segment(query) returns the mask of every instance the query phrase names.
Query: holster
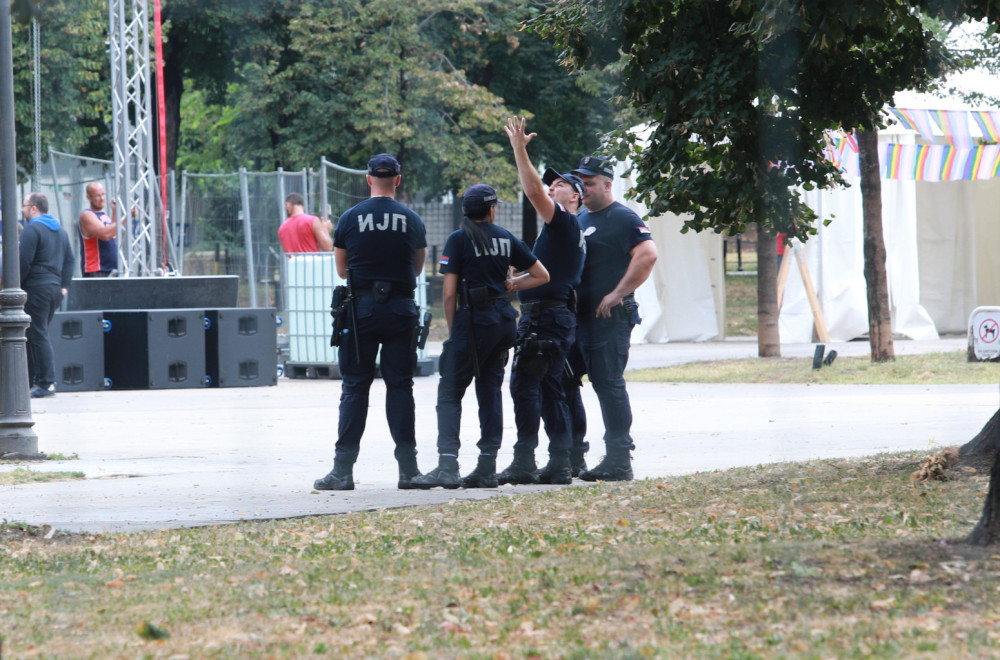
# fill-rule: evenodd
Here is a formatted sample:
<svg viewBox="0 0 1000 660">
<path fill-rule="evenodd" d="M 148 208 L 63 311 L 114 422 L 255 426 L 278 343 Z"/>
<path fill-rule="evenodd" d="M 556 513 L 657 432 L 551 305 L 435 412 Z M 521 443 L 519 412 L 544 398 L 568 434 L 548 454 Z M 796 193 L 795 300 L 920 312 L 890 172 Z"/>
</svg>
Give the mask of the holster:
<svg viewBox="0 0 1000 660">
<path fill-rule="evenodd" d="M 540 379 L 548 372 L 550 364 L 550 355 L 555 346 L 553 340 L 540 339 L 534 331 L 523 336 L 515 346 L 512 370 Z"/>
<path fill-rule="evenodd" d="M 337 286 L 334 290 L 331 303 L 331 315 L 333 319 L 330 346 L 340 347 L 341 339 L 347 326 L 347 316 L 350 294 L 347 286 Z"/>
<path fill-rule="evenodd" d="M 638 304 L 635 299 L 634 294 L 629 294 L 622 299 L 622 303 L 618 306 L 612 309 L 612 314 L 617 316 L 619 318 L 630 322 L 637 313 L 638 308 Z"/>
</svg>

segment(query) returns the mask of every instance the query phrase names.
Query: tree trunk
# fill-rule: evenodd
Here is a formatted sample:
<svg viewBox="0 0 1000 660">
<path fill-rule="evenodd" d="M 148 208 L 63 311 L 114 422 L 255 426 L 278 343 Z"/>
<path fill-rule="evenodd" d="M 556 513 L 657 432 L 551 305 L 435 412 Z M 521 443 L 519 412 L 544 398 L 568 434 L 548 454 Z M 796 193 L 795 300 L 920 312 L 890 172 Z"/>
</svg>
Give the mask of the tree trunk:
<svg viewBox="0 0 1000 660">
<path fill-rule="evenodd" d="M 758 357 L 781 357 L 778 321 L 780 311 L 777 304 L 777 275 L 776 236 L 758 225 L 757 258 L 758 344 Z"/>
<path fill-rule="evenodd" d="M 967 456 L 989 452 L 994 452 L 1000 449 L 1000 410 L 998 410 L 975 437 L 960 448 L 959 451 L 960 456 Z"/>
<path fill-rule="evenodd" d="M 866 281 L 871 355 L 872 362 L 885 362 L 895 359 L 891 327 L 891 313 L 888 297 L 886 266 L 886 254 L 882 218 L 881 187 L 877 143 L 877 132 L 865 130 L 857 132 L 861 177 L 861 188 L 863 208 L 864 242 L 864 273 Z"/>
<path fill-rule="evenodd" d="M 1000 542 L 1000 506 L 1000 452 L 996 453 L 991 471 L 989 487 L 981 517 L 978 523 L 966 540 L 969 545 L 983 546 L 994 545 Z"/>
</svg>

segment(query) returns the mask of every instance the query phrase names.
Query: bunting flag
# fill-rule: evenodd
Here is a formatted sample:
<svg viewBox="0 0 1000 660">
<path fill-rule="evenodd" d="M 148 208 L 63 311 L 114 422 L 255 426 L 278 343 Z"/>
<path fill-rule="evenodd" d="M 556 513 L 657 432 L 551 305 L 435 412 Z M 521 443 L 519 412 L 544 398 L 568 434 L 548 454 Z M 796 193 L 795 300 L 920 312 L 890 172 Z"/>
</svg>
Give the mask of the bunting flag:
<svg viewBox="0 0 1000 660">
<path fill-rule="evenodd" d="M 961 149 L 971 148 L 973 146 L 972 139 L 969 128 L 969 120 L 971 113 L 967 111 L 941 110 L 934 111 L 938 123 L 951 145 Z"/>
<path fill-rule="evenodd" d="M 933 141 L 936 134 L 942 132 L 935 124 L 929 112 L 925 110 L 911 109 L 890 108 L 891 112 L 897 117 L 902 125 L 909 130 L 913 130 L 919 133 L 921 137 L 929 141 Z"/>
<path fill-rule="evenodd" d="M 851 149 L 855 154 L 859 152 L 859 149 L 856 136 L 853 132 L 849 133 L 846 133 L 844 137 Z"/>
<path fill-rule="evenodd" d="M 963 150 L 949 145 L 923 145 L 888 143 L 879 143 L 880 177 L 887 180 L 907 180 L 931 182 L 985 180 L 1000 177 L 1000 144 L 986 145 Z M 849 149 L 839 155 L 839 161 L 833 160 L 848 177 L 860 177 L 859 156 Z"/>
<path fill-rule="evenodd" d="M 970 160 L 969 172 L 971 180 L 985 180 L 997 177 L 1000 173 L 1000 144 L 990 144 L 974 150 L 973 156 Z"/>
<path fill-rule="evenodd" d="M 880 174 L 884 179 L 925 181 L 929 182 L 986 180 L 1000 177 L 1000 110 L 966 111 L 889 108 L 903 126 L 932 141 L 943 134 L 950 144 L 913 144 L 879 143 Z M 823 156 L 850 177 L 860 177 L 860 170 L 857 141 L 854 134 L 827 131 Z M 984 145 L 971 135 L 976 128 Z"/>
<path fill-rule="evenodd" d="M 1000 143 L 1000 112 L 994 111 L 974 111 L 970 114 L 979 127 L 985 141 L 991 143 Z"/>
<path fill-rule="evenodd" d="M 943 157 L 945 147 L 942 145 L 913 145 L 919 147 L 919 151 L 916 160 L 916 166 L 914 174 L 914 179 L 920 181 L 940 181 Z"/>
<path fill-rule="evenodd" d="M 973 125 L 977 128 L 984 143 L 1000 143 L 1000 111 L 985 110 L 981 111 L 910 109 L 900 108 L 890 108 L 891 113 L 896 117 L 904 128 L 918 132 L 925 140 L 933 142 L 936 136 L 944 136 L 953 147 L 968 148 L 974 146 L 972 134 Z"/>
</svg>

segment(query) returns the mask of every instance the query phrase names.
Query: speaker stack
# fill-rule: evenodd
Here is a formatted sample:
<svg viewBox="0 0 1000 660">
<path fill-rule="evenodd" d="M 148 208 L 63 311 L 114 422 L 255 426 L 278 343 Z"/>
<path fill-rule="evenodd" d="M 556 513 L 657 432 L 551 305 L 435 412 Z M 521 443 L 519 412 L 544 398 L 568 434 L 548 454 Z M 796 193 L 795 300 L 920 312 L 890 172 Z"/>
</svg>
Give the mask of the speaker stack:
<svg viewBox="0 0 1000 660">
<path fill-rule="evenodd" d="M 206 385 L 205 340 L 205 316 L 202 310 L 177 309 L 173 310 L 138 310 L 104 311 L 104 319 L 108 326 L 105 336 L 105 375 L 109 389 L 174 389 L 202 387 Z"/>
<path fill-rule="evenodd" d="M 271 385 L 277 385 L 277 355 L 276 314 L 274 308 L 234 308 L 206 310 L 206 358 L 208 385 L 215 387 L 245 387 Z"/>
<path fill-rule="evenodd" d="M 277 385 L 277 350 L 276 313 L 273 308 L 218 308 L 214 309 L 162 309 L 59 312 L 49 327 L 55 355 L 56 387 L 58 391 L 77 391 L 107 389 L 170 389 L 208 387 L 243 387 Z"/>
<path fill-rule="evenodd" d="M 56 387 L 58 391 L 90 391 L 104 389 L 105 385 L 104 376 L 104 327 L 103 313 L 95 311 L 57 312 L 49 326 L 49 336 L 53 347 Z"/>
</svg>

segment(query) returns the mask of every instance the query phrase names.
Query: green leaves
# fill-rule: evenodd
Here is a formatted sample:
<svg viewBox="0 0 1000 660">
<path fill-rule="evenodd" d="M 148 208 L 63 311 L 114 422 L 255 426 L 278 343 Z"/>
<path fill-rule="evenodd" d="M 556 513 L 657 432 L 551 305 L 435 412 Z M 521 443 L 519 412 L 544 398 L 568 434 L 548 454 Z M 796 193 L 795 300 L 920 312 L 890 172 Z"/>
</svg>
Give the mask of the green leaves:
<svg viewBox="0 0 1000 660">
<path fill-rule="evenodd" d="M 276 0 L 261 0 L 238 10 L 229 3 L 176 0 L 171 11 L 169 38 L 178 57 L 175 69 L 187 76 L 188 86 L 205 91 L 199 98 L 184 102 L 179 162 L 186 166 L 215 164 L 217 169 L 284 167 L 289 170 L 315 165 L 321 155 L 348 166 L 363 167 L 373 151 L 390 151 L 402 159 L 404 189 L 433 195 L 461 189 L 474 182 L 487 181 L 507 197 L 516 196 L 517 178 L 502 125 L 512 113 L 532 116 L 532 129 L 544 137 L 531 144 L 535 159 L 566 170 L 599 147 L 599 136 L 611 127 L 610 86 L 602 75 L 569 76 L 559 65 L 552 44 L 520 30 L 519 21 L 537 12 L 527 0 L 501 3 L 494 0 L 415 0 L 403 4 L 388 0 L 289 3 Z M 209 117 L 225 118 L 224 131 L 214 132 Z M 198 41 L 194 56 L 187 49 L 190 41 Z"/>
<path fill-rule="evenodd" d="M 641 121 L 654 126 L 648 140 L 631 140 L 624 143 L 637 171 L 637 197 L 649 207 L 652 216 L 668 212 L 691 215 L 687 229 L 737 233 L 749 223 L 804 239 L 814 232 L 814 213 L 803 204 L 797 191 L 844 184 L 838 171 L 823 158 L 824 130 L 841 127 L 871 129 L 879 126 L 879 112 L 897 90 L 922 85 L 941 69 L 934 40 L 923 29 L 910 1 L 898 0 L 859 3 L 845 0 L 804 0 L 794 3 L 778 0 L 635 2 L 628 0 L 591 1 L 557 0 L 548 12 L 529 23 L 533 29 L 557 40 L 571 69 L 593 71 L 620 70 L 616 97 Z"/>
<path fill-rule="evenodd" d="M 43 148 L 50 145 L 57 150 L 79 153 L 86 156 L 108 158 L 111 153 L 110 119 L 111 115 L 110 60 L 105 50 L 107 23 L 107 5 L 100 0 L 51 0 L 45 3 L 45 12 L 38 15 L 40 42 L 40 127 L 34 126 L 33 51 L 29 24 L 15 21 L 12 26 L 15 105 L 15 124 L 19 178 L 23 178 L 34 169 L 34 137 L 36 129 L 40 131 Z M 24 7 L 36 3 L 20 3 Z"/>
</svg>

